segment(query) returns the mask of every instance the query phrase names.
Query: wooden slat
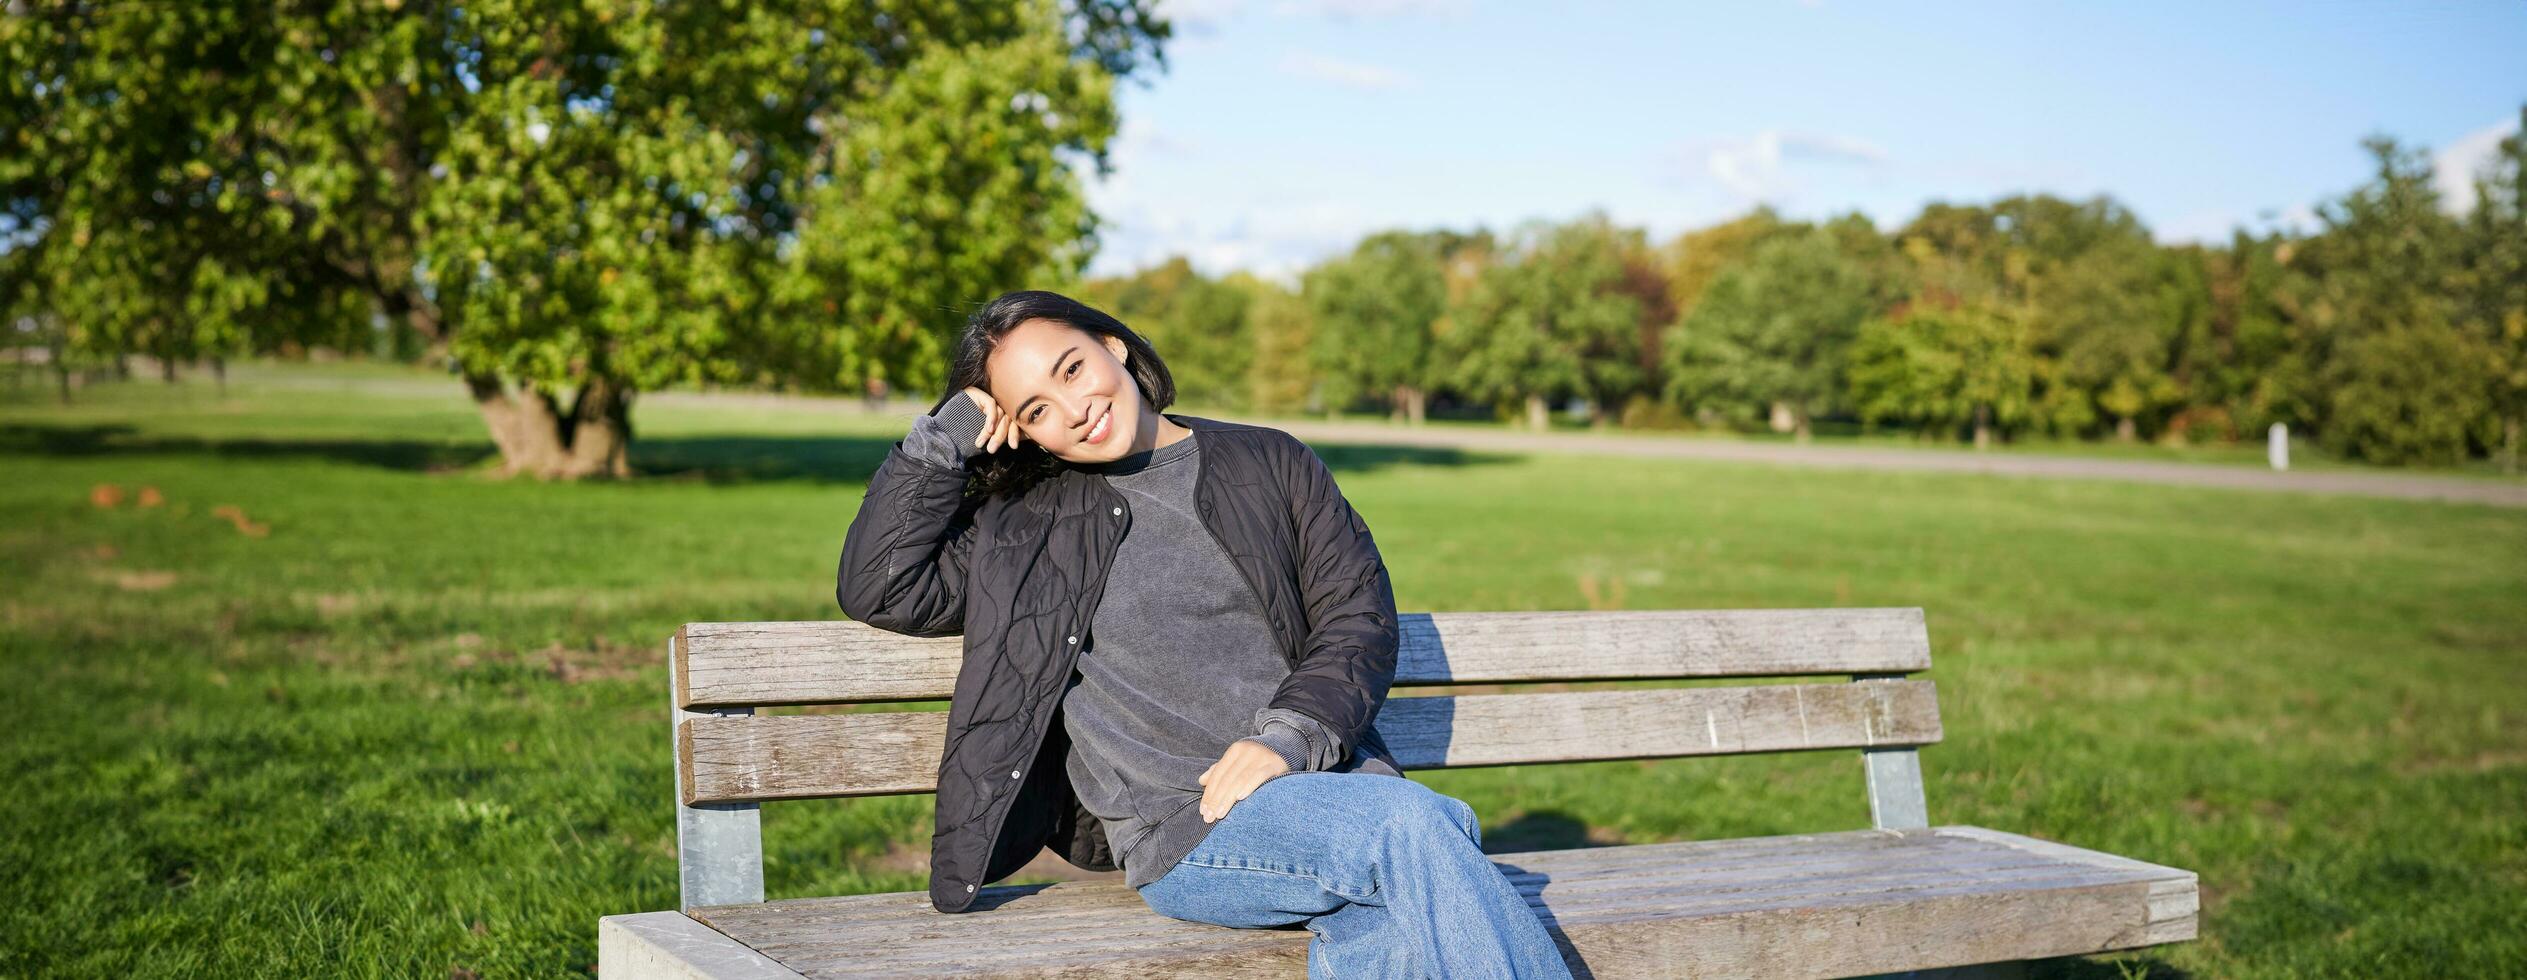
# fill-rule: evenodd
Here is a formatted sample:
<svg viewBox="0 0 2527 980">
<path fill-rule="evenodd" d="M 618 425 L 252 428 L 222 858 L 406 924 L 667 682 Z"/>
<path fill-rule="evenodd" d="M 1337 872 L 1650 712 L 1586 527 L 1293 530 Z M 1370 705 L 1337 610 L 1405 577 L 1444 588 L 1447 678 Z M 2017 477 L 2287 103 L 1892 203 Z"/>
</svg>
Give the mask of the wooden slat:
<svg viewBox="0 0 2527 980">
<path fill-rule="evenodd" d="M 1916 838 L 1887 846 L 1845 847 L 1841 841 L 1781 849 L 1762 855 L 1732 855 L 1726 859 L 1706 859 L 1695 841 L 1691 861 L 1664 859 L 1659 851 L 1640 851 L 1629 847 L 1589 849 L 1583 860 L 1557 865 L 1548 873 L 1522 867 L 1516 855 L 1496 856 L 1496 867 L 1515 885 L 1527 886 L 1531 896 L 1549 882 L 1556 901 L 1628 891 L 1646 909 L 1683 900 L 1744 904 L 1777 894 L 1816 896 L 1830 892 L 1881 891 L 1944 882 L 1969 874 L 1991 881 L 2015 874 L 2060 875 L 2066 866 L 2058 860 L 1988 847 L 1941 848 L 1935 839 Z M 1148 926 L 1136 916 L 1114 916 L 1114 910 L 1134 908 L 1138 897 L 1127 891 L 1060 903 L 1024 902 L 990 910 L 999 926 L 994 933 L 1019 942 L 1031 937 L 1066 935 L 1089 941 Z M 900 919 L 906 930 L 937 916 L 926 902 L 878 910 L 840 903 L 789 903 L 780 918 L 750 925 L 748 937 L 774 940 L 872 928 L 879 919 Z"/>
<path fill-rule="evenodd" d="M 1395 698 L 1385 703 L 1375 727 L 1406 770 L 1512 764 L 1714 755 L 1933 743 L 1941 736 L 1933 681 L 1888 681 L 1863 684 L 1810 684 Z M 888 712 L 817 715 L 694 717 L 679 727 L 678 750 L 687 804 L 933 792 L 947 724 L 944 712 Z"/>
<path fill-rule="evenodd" d="M 1493 859 L 1553 932 L 1580 975 L 1831 977 L 2135 948 L 2193 935 L 2195 880 L 2190 872 L 1975 828 L 1946 827 L 1494 855 Z M 1303 972 L 1309 935 L 1303 931 L 1225 929 L 1159 917 L 1118 881 L 985 888 L 972 912 L 942 916 L 917 891 L 694 910 L 694 916 L 808 977 L 947 975 L 987 977 L 1293 976 Z"/>
<path fill-rule="evenodd" d="M 1398 685 L 1916 672 L 1930 667 L 1926 626 L 1919 608 L 1841 609 L 1471 612 L 1409 614 L 1399 617 Z M 673 671 L 677 698 L 683 707 L 781 706 L 949 698 L 962 655 L 962 637 L 912 638 L 847 621 L 825 622 L 693 623 L 683 628 Z"/>
</svg>

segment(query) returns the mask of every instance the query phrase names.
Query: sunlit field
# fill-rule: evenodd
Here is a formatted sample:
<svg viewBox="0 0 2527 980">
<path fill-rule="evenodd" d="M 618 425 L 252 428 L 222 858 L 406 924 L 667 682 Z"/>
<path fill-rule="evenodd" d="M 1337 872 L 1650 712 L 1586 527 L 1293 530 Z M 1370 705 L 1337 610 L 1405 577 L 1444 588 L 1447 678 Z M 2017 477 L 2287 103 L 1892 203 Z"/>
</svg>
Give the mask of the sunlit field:
<svg viewBox="0 0 2527 980">
<path fill-rule="evenodd" d="M 13 670 L 0 869 L 15 897 L 0 914 L 0 975 L 546 976 L 593 972 L 598 916 L 675 907 L 676 896 L 663 639 L 684 621 L 832 619 L 834 560 L 867 478 L 909 419 L 763 399 L 653 399 L 637 408 L 634 482 L 577 485 L 479 479 L 490 444 L 453 378 L 389 367 L 242 365 L 222 396 L 207 379 L 89 386 L 64 408 L 39 376 L 0 394 L 0 651 Z M 1404 610 L 1917 606 L 1926 610 L 1947 740 L 1922 752 L 1932 821 L 2021 832 L 2198 871 L 2204 894 L 2201 940 L 2119 958 L 2043 964 L 2051 977 L 2499 976 L 2527 972 L 2527 680 L 2527 510 L 2127 484 L 1361 446 L 1321 449 L 1378 538 Z M 1495 852 L 1867 827 L 1858 754 L 1822 754 L 1417 772 L 1412 777 L 1476 805 Z M 906 797 L 766 806 L 767 883 L 772 898 L 923 889 L 930 800 Z"/>
</svg>

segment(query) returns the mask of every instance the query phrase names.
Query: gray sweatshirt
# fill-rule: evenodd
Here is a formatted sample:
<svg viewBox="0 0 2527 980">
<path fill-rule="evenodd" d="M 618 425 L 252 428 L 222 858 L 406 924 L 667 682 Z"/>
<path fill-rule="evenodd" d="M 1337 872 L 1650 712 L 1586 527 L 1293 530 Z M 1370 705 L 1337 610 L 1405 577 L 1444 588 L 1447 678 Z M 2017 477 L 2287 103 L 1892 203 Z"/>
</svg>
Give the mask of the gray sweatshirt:
<svg viewBox="0 0 2527 980">
<path fill-rule="evenodd" d="M 1199 844 L 1213 824 L 1203 822 L 1197 805 L 1204 790 L 1198 778 L 1238 739 L 1252 739 L 1275 751 L 1292 771 L 1356 771 L 1402 775 L 1357 749 L 1340 759 L 1338 742 L 1316 719 L 1294 710 L 1270 708 L 1269 701 L 1290 672 L 1254 590 L 1195 512 L 1194 491 L 1201 461 L 1196 437 L 1188 436 L 1170 445 L 1081 470 L 1100 473 L 1131 505 L 1133 518 L 1118 549 L 1061 709 L 1072 746 L 1065 767 L 1081 806 L 1099 819 L 1134 888 L 1159 879 Z M 978 451 L 972 444 L 984 421 L 981 409 L 961 394 L 915 422 L 903 449 L 946 465 L 960 465 Z"/>
</svg>

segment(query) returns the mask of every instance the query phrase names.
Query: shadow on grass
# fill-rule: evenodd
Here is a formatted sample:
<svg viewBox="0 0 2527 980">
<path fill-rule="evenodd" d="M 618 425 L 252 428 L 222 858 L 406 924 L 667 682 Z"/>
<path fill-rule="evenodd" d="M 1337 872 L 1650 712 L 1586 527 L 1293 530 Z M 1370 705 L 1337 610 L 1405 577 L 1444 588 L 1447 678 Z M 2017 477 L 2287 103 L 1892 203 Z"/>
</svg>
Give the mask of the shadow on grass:
<svg viewBox="0 0 2527 980">
<path fill-rule="evenodd" d="M 2075 957 L 2030 961 L 2027 972 L 2028 980 L 2192 980 L 2193 975 L 2158 959 L 2146 957 L 2132 957 L 2110 960 Z"/>
<path fill-rule="evenodd" d="M 13 425 L 0 427 L 0 453 L 70 457 L 201 455 L 238 459 L 320 459 L 401 471 L 430 472 L 474 467 L 493 459 L 494 448 L 487 443 L 435 442 L 402 439 L 264 438 L 213 439 L 193 436 L 146 435 L 127 423 L 98 425 Z M 712 436 L 639 438 L 631 449 L 635 477 L 729 485 L 770 482 L 866 483 L 898 439 L 864 436 Z M 1336 473 L 1373 471 L 1395 465 L 1460 466 L 1505 462 L 1515 456 L 1433 447 L 1344 445 L 1321 448 L 1319 452 Z"/>
<path fill-rule="evenodd" d="M 142 435 L 131 425 L 50 426 L 17 424 L 0 427 L 0 453 L 70 457 L 166 455 L 200 455 L 251 460 L 320 459 L 405 471 L 432 471 L 467 468 L 489 458 L 494 450 L 487 444 L 439 443 L 393 439 L 260 438 L 212 439 L 189 436 Z"/>
<path fill-rule="evenodd" d="M 1559 810 L 1530 811 L 1513 820 L 1494 826 L 1485 826 L 1482 836 L 1482 849 L 1490 854 L 1612 846 L 1608 843 L 1590 839 L 1588 825 L 1572 816 Z"/>
</svg>

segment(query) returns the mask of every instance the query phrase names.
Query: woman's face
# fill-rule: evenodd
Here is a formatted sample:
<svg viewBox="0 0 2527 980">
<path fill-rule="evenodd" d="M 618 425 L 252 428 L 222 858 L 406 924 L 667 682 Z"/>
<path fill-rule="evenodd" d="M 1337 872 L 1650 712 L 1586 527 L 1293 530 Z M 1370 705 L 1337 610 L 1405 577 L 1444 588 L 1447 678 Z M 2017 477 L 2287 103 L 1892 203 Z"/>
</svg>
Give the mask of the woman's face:
<svg viewBox="0 0 2527 980">
<path fill-rule="evenodd" d="M 990 391 L 1003 411 L 1014 415 L 1025 438 L 1036 443 L 1056 457 L 1074 463 L 1102 463 L 1133 453 L 1144 426 L 1142 395 L 1125 366 L 1129 351 L 1119 338 L 1100 337 L 1056 321 L 1037 319 L 1026 321 L 1002 337 L 985 365 Z"/>
</svg>

